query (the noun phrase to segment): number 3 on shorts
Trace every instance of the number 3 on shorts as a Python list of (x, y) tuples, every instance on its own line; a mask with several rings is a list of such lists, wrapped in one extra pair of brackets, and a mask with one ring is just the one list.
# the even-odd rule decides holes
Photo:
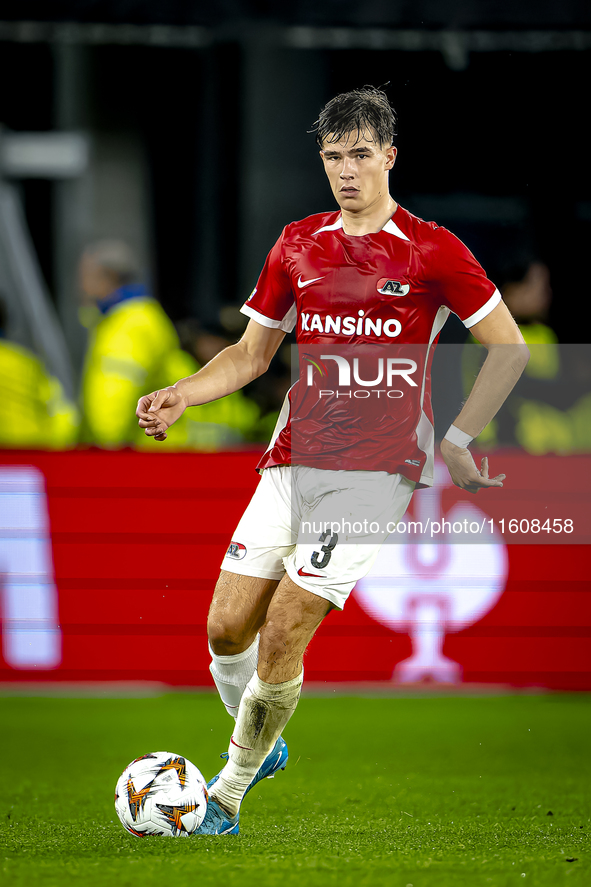
[[(327, 567), (330, 561), (332, 554), (332, 552), (338, 542), (338, 534), (325, 531), (319, 538), (319, 542), (324, 543), (328, 537), (330, 540), (327, 544), (323, 544), (320, 552), (313, 551), (311, 558), (311, 565), (317, 569), (323, 569)], [(323, 553), (321, 559), (321, 552)]]

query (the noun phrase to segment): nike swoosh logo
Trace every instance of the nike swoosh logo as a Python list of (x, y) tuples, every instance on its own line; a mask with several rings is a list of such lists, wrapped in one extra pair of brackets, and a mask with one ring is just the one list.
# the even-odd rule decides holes
[(303, 577), (305, 576), (317, 578), (327, 578), (319, 574), (315, 574), (309, 573), (304, 571), (303, 567), (298, 570), (298, 575)]
[(297, 283), (299, 288), (303, 288), (309, 285), (322, 279), (324, 277), (320, 277), (304, 281), (302, 279), (301, 274), (300, 276)]

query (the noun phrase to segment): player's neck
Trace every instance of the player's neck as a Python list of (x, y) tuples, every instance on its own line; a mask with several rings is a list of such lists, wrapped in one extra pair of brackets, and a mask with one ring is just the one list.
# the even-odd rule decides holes
[(382, 200), (358, 212), (342, 209), (342, 220), (344, 232), (349, 235), (358, 236), (379, 232), (393, 215), (397, 208), (397, 202), (387, 193)]

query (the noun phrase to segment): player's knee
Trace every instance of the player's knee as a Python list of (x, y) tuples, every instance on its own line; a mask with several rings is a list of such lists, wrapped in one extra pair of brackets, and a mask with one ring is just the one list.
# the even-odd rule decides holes
[(248, 640), (245, 627), (236, 621), (229, 619), (212, 618), (210, 615), (207, 625), (208, 640), (214, 653), (221, 656), (228, 655), (232, 655), (243, 651), (245, 644)]

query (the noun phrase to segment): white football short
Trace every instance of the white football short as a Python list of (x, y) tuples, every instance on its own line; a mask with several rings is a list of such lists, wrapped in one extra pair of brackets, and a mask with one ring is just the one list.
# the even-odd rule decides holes
[(282, 465), (265, 469), (256, 491), (240, 521), (221, 566), (227, 571), (248, 576), (279, 580), (287, 573), (297, 585), (331, 602), (335, 608), (342, 609), (355, 584), (369, 572), (383, 543), (408, 508), (416, 484), (402, 475), (376, 471), (328, 470), (297, 465)]

